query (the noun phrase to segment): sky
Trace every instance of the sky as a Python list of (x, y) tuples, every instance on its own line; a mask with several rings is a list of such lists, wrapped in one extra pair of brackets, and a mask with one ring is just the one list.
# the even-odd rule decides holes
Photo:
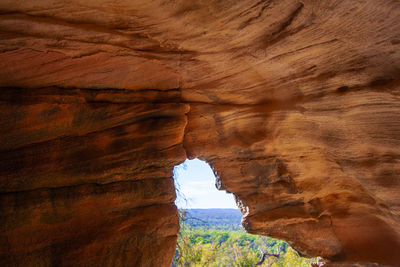
[[(204, 161), (197, 159), (187, 160), (174, 168), (174, 175), (176, 187), (179, 191), (177, 195), (176, 205), (180, 208), (188, 209), (189, 208), (203, 208), (232, 208), (237, 209), (234, 199), (232, 194), (229, 194), (224, 191), (219, 191), (215, 186), (215, 176), (210, 166)], [(186, 198), (187, 202), (182, 198), (182, 194)]]

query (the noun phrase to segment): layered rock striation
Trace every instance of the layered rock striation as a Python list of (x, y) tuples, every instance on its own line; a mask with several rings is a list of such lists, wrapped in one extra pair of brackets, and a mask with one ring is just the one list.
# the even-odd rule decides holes
[(285, 239), (300, 252), (309, 256), (321, 256), (333, 262), (368, 262), (400, 266), (400, 30), (400, 3), (396, 1), (305, 0), (255, 1), (78, 1), (5, 1), (0, 2), (0, 204), (0, 265), (5, 266), (169, 266), (175, 249), (178, 225), (172, 169), (186, 158), (198, 157), (211, 163), (218, 175), (217, 186), (234, 194), (244, 215), (243, 224), (249, 232)]

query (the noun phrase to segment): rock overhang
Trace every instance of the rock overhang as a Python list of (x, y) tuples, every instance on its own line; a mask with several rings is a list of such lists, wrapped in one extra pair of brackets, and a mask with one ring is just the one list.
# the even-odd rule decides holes
[(339, 261), (366, 261), (398, 265), (400, 241), (399, 210), (400, 168), (399, 84), (400, 71), (398, 45), (400, 26), (397, 20), (400, 8), (396, 1), (327, 1), (321, 2), (288, 0), (251, 2), (243, 1), (202, 2), (125, 1), (121, 2), (91, 1), (83, 4), (78, 1), (25, 1), (17, 6), (12, 0), (0, 3), (0, 70), (2, 133), (0, 176), (3, 222), (2, 265), (90, 264), (94, 266), (132, 263), (137, 266), (169, 265), (178, 228), (171, 173), (173, 166), (189, 157), (199, 157), (211, 163), (218, 172), (223, 188), (232, 192), (246, 205), (248, 212), (245, 222), (248, 231), (286, 239), (300, 252)]

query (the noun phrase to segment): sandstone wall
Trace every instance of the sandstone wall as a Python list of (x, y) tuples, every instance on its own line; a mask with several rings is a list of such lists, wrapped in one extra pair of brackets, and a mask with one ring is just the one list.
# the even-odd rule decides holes
[(2, 0), (0, 4), (0, 189), (0, 265), (6, 266), (168, 266), (174, 253), (178, 224), (171, 168), (188, 157), (198, 157), (211, 163), (217, 172), (219, 187), (234, 193), (244, 215), (244, 225), (249, 232), (285, 239), (304, 255), (324, 257), (329, 260), (400, 265), (400, 30), (400, 2), (383, 0), (340, 0), (318, 1), (309, 0), (243, 1), (154, 1), (58, 0), (22, 1)]

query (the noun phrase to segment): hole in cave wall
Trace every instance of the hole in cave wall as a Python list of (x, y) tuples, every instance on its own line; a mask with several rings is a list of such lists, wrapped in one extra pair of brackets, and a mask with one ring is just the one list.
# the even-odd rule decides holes
[(177, 194), (177, 199), (175, 203), (179, 208), (185, 209), (189, 208), (196, 209), (219, 208), (224, 208), (237, 209), (233, 195), (231, 193), (224, 191), (220, 191), (221, 187), (220, 183), (216, 178), (214, 172), (209, 164), (204, 161), (197, 159), (190, 160), (186, 159), (182, 164), (174, 167), (174, 177)]
[(214, 170), (207, 162), (197, 159), (187, 160), (179, 165), (175, 166), (173, 171), (177, 198), (175, 202), (178, 208), (181, 226), (174, 258), (171, 266), (295, 266), (323, 266), (319, 258), (303, 258), (284, 241), (267, 237), (247, 233), (241, 225), (242, 214), (245, 210), (239, 211), (237, 204), (233, 194), (222, 189), (220, 177), (216, 178)]

